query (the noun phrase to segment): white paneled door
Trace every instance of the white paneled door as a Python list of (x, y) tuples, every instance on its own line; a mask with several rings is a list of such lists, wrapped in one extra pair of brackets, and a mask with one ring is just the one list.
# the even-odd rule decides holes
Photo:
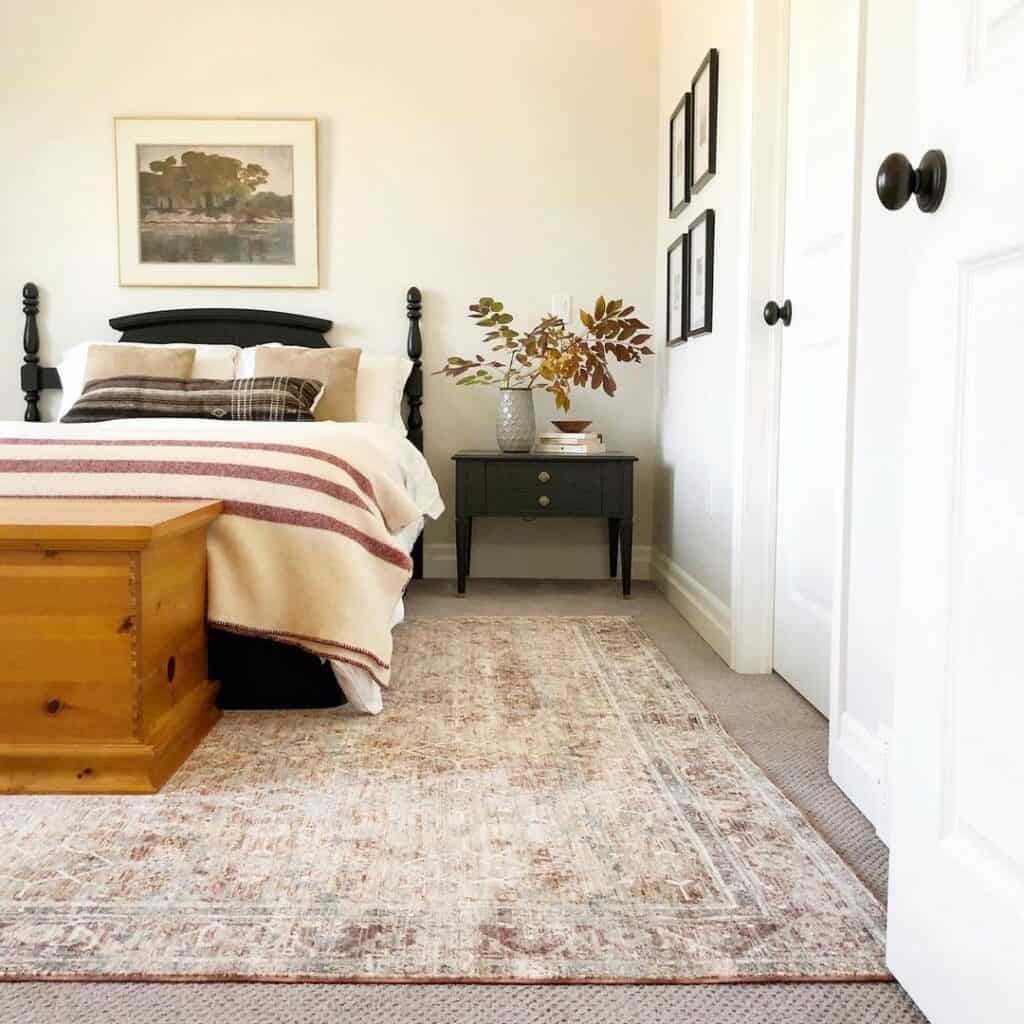
[(1024, 63), (1024, 3), (1019, 0), (931, 0), (918, 5), (915, 52), (906, 56), (914, 71), (914, 134), (905, 153), (915, 165), (925, 149), (941, 149), (949, 162), (946, 195), (937, 213), (920, 213), (913, 201), (891, 218), (892, 245), (904, 247), (915, 271), (912, 289), (905, 511), (902, 560), (902, 655), (896, 680), (892, 848), (889, 912), (889, 964), (933, 1024), (1004, 1024), (1024, 1020), (1024, 503)]
[(850, 290), (855, 214), (854, 170), (858, 102), (859, 0), (790, 0), (784, 275), (784, 295), (792, 304), (792, 322), (775, 327), (782, 348), (779, 421), (778, 511), (773, 659), (775, 670), (825, 715), (829, 713), (832, 609), (842, 476), (846, 382), (851, 307)]

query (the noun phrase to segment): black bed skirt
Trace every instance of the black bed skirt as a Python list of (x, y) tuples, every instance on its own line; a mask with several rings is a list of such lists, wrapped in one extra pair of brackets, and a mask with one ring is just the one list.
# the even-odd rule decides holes
[(221, 683), (217, 704), (224, 710), (336, 707), (347, 703), (329, 664), (295, 646), (210, 628), (208, 634), (209, 676)]

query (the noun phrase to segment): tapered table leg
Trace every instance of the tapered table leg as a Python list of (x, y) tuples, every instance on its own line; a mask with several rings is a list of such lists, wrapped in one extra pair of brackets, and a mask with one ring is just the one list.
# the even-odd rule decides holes
[(617, 518), (608, 518), (608, 525), (609, 553), (609, 576), (614, 579), (617, 574), (620, 527), (620, 520)]
[(469, 570), (471, 542), (471, 517), (457, 517), (456, 522), (457, 586), (457, 591), (459, 595), (465, 594), (466, 586), (466, 580)]
[(620, 536), (622, 571), (622, 590), (624, 599), (631, 595), (632, 542), (633, 524), (632, 520), (622, 520), (620, 524)]

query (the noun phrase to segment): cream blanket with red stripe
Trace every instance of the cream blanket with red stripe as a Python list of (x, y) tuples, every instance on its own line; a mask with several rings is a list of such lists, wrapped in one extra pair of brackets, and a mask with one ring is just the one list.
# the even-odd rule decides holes
[(423, 459), (396, 430), (367, 424), (214, 423), (197, 420), (133, 420), (84, 425), (0, 424), (0, 495), (43, 497), (196, 498), (223, 499), (224, 511), (208, 532), (209, 622), (216, 627), (292, 643), (327, 659), (361, 666), (382, 686), (389, 682), (392, 647), (390, 619), (412, 572), (411, 560), (392, 535), (433, 510), (419, 505), (403, 481), (400, 461), (410, 455)]

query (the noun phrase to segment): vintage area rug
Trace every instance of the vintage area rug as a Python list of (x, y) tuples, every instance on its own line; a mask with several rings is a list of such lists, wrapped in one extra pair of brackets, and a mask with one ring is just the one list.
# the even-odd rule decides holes
[(229, 712), (161, 794), (141, 797), (0, 797), (0, 978), (378, 981), (624, 981), (681, 982), (884, 978), (884, 911), (848, 868), (728, 736), (632, 619), (617, 617), (470, 618), (409, 622), (398, 631), (394, 678), (383, 715), (375, 719), (334, 712)]

